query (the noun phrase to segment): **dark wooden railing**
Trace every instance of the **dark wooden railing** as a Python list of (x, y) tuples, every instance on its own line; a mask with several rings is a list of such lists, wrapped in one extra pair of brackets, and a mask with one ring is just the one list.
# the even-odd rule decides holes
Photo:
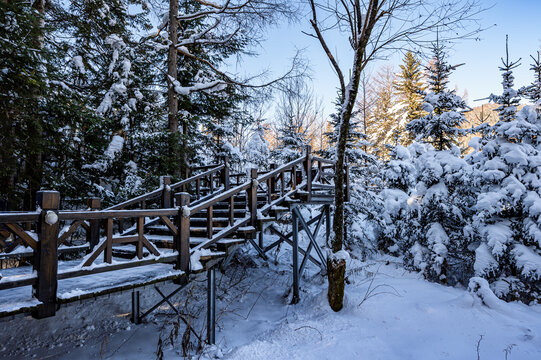
[[(14, 245), (21, 244), (33, 252), (33, 272), (22, 276), (0, 278), (0, 290), (31, 285), (36, 298), (42, 303), (35, 317), (44, 317), (54, 315), (56, 307), (56, 290), (58, 280), (158, 263), (171, 263), (178, 270), (188, 274), (190, 270), (190, 255), (197, 251), (208, 248), (244, 227), (250, 227), (253, 234), (256, 230), (259, 218), (268, 214), (272, 208), (297, 197), (309, 202), (315, 189), (332, 189), (332, 172), (325, 171), (334, 168), (334, 162), (311, 154), (311, 148), (307, 147), (306, 154), (282, 166), (271, 165), (269, 171), (260, 172), (256, 169), (249, 169), (246, 174), (230, 174), (227, 162), (222, 165), (202, 167), (202, 172), (171, 185), (170, 177), (163, 177), (161, 188), (101, 210), (99, 198), (88, 198), (88, 210), (65, 211), (59, 210), (60, 194), (54, 191), (38, 191), (37, 210), (32, 212), (14, 212), (0, 213), (0, 231), (11, 234)], [(87, 254), (78, 266), (58, 271), (58, 256), (68, 242), (69, 238), (82, 227), (86, 235)], [(159, 249), (145, 237), (146, 227), (161, 221), (173, 236), (173, 249)], [(198, 212), (206, 212), (207, 239), (190, 249), (190, 218)], [(215, 234), (213, 227), (213, 207), (224, 202), (228, 205), (228, 225)], [(123, 262), (113, 262), (113, 244), (135, 244), (135, 259)], [(235, 218), (235, 198), (246, 192), (247, 212), (245, 218)], [(146, 208), (149, 202), (159, 200), (159, 209)], [(130, 221), (135, 225), (124, 232), (124, 221)], [(265, 193), (265, 202), (258, 205), (258, 194)], [(0, 237), (0, 248), (7, 249), (9, 244)], [(234, 177), (238, 180), (232, 186), (230, 178)], [(202, 181), (207, 186), (204, 192), (201, 186)], [(34, 227), (35, 232), (27, 231)], [(62, 231), (59, 224), (64, 224)], [(144, 256), (145, 249), (149, 254)], [(346, 192), (349, 187), (347, 180)]]

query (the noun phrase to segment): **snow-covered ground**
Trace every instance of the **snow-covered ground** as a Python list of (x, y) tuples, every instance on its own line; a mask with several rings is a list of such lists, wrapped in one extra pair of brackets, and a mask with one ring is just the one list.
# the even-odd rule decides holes
[[(197, 340), (191, 335), (192, 345), (187, 349), (195, 358), (254, 359), (495, 359), (541, 359), (541, 306), (528, 306), (518, 303), (495, 302), (488, 307), (466, 289), (447, 287), (425, 281), (417, 274), (403, 270), (398, 259), (381, 257), (364, 262), (354, 259), (349, 264), (345, 308), (337, 314), (328, 307), (326, 299), (326, 281), (311, 264), (302, 279), (301, 303), (290, 306), (288, 290), (291, 274), (288, 265), (291, 253), (287, 246), (272, 256), (278, 263), (269, 263), (247, 256), (248, 246), (224, 274), (217, 273), (218, 292), (216, 346), (204, 349), (203, 354), (196, 354)], [(41, 358), (60, 359), (156, 359), (158, 339), (162, 338), (164, 359), (181, 358), (184, 325), (180, 325), (178, 338), (173, 337), (173, 347), (170, 338), (177, 318), (165, 306), (140, 326), (129, 323), (131, 295), (127, 292), (61, 308), (56, 317), (40, 320), (20, 316), (0, 321), (0, 358), (13, 359)], [(192, 322), (197, 332), (203, 332), (205, 319), (205, 279), (203, 275), (173, 299), (178, 305), (188, 300), (188, 305), (180, 307), (198, 318)], [(142, 292), (142, 305), (148, 308), (150, 301), (159, 298), (150, 286)], [(173, 290), (174, 285), (160, 285), (164, 293)]]

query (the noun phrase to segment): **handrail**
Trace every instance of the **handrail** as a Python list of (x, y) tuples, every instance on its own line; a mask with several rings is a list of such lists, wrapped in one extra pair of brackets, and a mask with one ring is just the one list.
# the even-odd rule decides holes
[(138, 196), (134, 198), (112, 206), (105, 209), (103, 210), (118, 210), (130, 205), (135, 204), (142, 201), (159, 197), (159, 196), (162, 192), (162, 188), (158, 188), (158, 189), (152, 191)]
[(184, 185), (186, 185), (192, 182), (209, 175), (213, 173), (217, 172), (225, 168), (225, 167), (224, 163), (214, 168), (201, 173), (184, 180), (182, 180), (174, 184), (169, 185), (171, 189), (175, 189)]
[(323, 158), (316, 156), (312, 156), (312, 160), (315, 161), (322, 163), (324, 163), (334, 165), (336, 164), (336, 161)]
[(0, 213), (0, 223), (22, 222), (37, 221), (39, 220), (40, 212), (36, 211), (32, 212), (12, 212), (14, 213), (8, 212)]
[(257, 178), (257, 179), (260, 183), (265, 181), (270, 178), (271, 178), (298, 164), (303, 162), (306, 158), (303, 156), (288, 163), (284, 165)]
[(189, 169), (193, 171), (195, 170), (208, 169), (216, 167), (220, 165), (221, 164), (211, 164), (210, 165), (206, 165), (200, 166), (192, 167)]
[(248, 189), (251, 185), (251, 182), (249, 181), (230, 189), (230, 190), (224, 192), (217, 196), (210, 199), (206, 201), (189, 208), (191, 214), (198, 212), (207, 208), (219, 202), (229, 198), (244, 190)]
[(59, 211), (58, 216), (59, 220), (85, 220), (100, 219), (119, 218), (142, 217), (170, 216), (174, 216), (178, 214), (178, 208), (169, 208), (167, 209), (143, 209), (121, 210), (109, 210), (87, 211)]
[[(159, 197), (163, 190), (163, 187), (161, 187), (152, 191), (138, 196), (107, 208), (104, 210), (118, 210), (123, 208), (140, 202), (144, 200), (154, 199)], [(201, 178), (209, 175), (215, 172), (222, 170), (226, 166), (222, 164), (215, 167), (214, 168), (180, 181), (174, 184), (169, 185), (170, 189), (175, 189), (184, 185), (186, 185)]]

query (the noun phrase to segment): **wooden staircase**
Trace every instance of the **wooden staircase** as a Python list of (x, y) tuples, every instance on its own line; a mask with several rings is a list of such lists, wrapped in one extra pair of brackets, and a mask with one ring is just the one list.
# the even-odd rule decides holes
[[(299, 204), (322, 204), (328, 217), (329, 206), (333, 201), (333, 162), (312, 155), (308, 146), (306, 154), (280, 167), (271, 164), (270, 170), (261, 172), (252, 168), (246, 173), (230, 174), (228, 163), (201, 168), (199, 173), (172, 185), (170, 177), (163, 177), (161, 188), (101, 210), (99, 198), (90, 198), (87, 210), (73, 211), (59, 210), (59, 193), (52, 191), (39, 192), (40, 205), (35, 212), (0, 213), (0, 233), (10, 235), (10, 241), (0, 238), (0, 249), (12, 249), (23, 246), (34, 261), (26, 276), (9, 276), (10, 272), (2, 270), (0, 291), (31, 285), (35, 296), (32, 308), (37, 318), (54, 316), (58, 304), (115, 291), (142, 286), (159, 281), (174, 280), (188, 283), (191, 274), (212, 269), (217, 265), (226, 263), (237, 247), (249, 242), (261, 257), (266, 258), (265, 253), (282, 240), (292, 244), (291, 235), (280, 234), (282, 239), (265, 247), (263, 241), (255, 242), (257, 234), (262, 235), (267, 227), (276, 234), (275, 223), (289, 213), (294, 219), (299, 215), (294, 210)], [(74, 278), (111, 272), (111, 276), (98, 279), (123, 278), (112, 273), (127, 274), (128, 269), (140, 267), (143, 274), (146, 266), (158, 272), (151, 280), (102, 286), (76, 296), (58, 294), (56, 285)], [(74, 266), (65, 268), (58, 255), (66, 251), (67, 247), (80, 252), (86, 251), (86, 255)], [(0, 310), (0, 316), (29, 310), (28, 306), (4, 313)], [(156, 265), (170, 266), (168, 272), (161, 275)], [(310, 256), (308, 248), (306, 259), (322, 266), (323, 260), (319, 261)], [(74, 239), (80, 228), (87, 235), (82, 239)], [(318, 230), (323, 218), (323, 212), (318, 219)], [(350, 187), (346, 182), (346, 197)], [(0, 253), (0, 258), (10, 253)], [(314, 223), (312, 218), (307, 225)]]

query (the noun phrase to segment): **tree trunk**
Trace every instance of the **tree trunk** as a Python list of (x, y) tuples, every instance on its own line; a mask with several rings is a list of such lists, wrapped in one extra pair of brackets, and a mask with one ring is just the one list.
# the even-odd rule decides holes
[[(352, 112), (357, 96), (360, 81), (362, 52), (356, 50), (352, 75), (346, 91), (342, 96), (342, 105), (339, 120), (340, 120), (335, 174), (335, 208), (333, 220), (333, 227), (334, 237), (331, 243), (332, 251), (334, 254), (343, 249), (344, 229), (344, 204), (345, 198), (344, 194), (345, 176), (345, 154)], [(345, 260), (341, 259), (336, 259), (330, 254), (327, 262), (328, 266), (328, 278), (329, 282), (328, 297), (330, 307), (335, 311), (341, 310), (343, 306), (345, 272), (346, 266)]]
[(167, 83), (169, 84), (168, 89), (168, 128), (170, 132), (177, 133), (179, 129), (177, 116), (178, 110), (178, 96), (171, 81), (173, 80), (177, 80), (177, 50), (176, 48), (178, 40), (178, 22), (177, 18), (178, 12), (178, 0), (170, 0), (169, 15), (169, 35), (170, 45), (168, 55), (168, 76)]

